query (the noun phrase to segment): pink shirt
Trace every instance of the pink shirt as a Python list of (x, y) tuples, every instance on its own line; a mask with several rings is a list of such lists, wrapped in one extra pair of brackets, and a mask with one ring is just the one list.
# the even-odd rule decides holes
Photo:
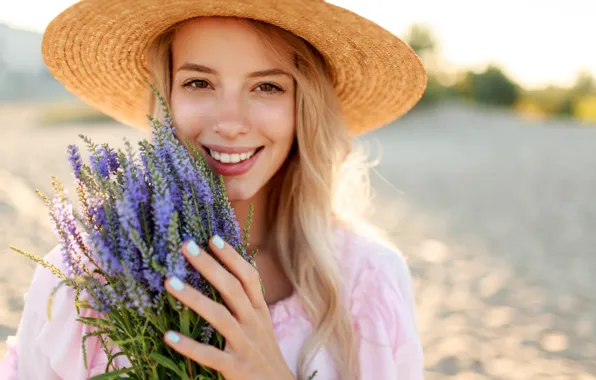
[[(360, 379), (407, 380), (423, 380), (423, 354), (417, 330), (409, 269), (399, 253), (359, 235), (341, 230), (336, 236), (341, 248), (343, 270), (346, 275), (351, 313), (359, 339)], [(78, 316), (73, 305), (74, 295), (70, 288), (62, 287), (55, 295), (51, 323), (47, 316), (47, 298), (59, 280), (49, 270), (38, 266), (25, 299), (25, 305), (16, 338), (9, 339), (7, 356), (0, 365), (0, 380), (81, 380), (103, 372), (107, 359), (97, 340), (88, 339), (86, 344), (90, 370), (85, 370), (81, 348), (81, 338), (87, 331), (88, 327), (75, 321)], [(269, 307), (280, 348), (289, 367), (296, 375), (299, 352), (306, 338), (312, 331), (312, 326), (301, 306), (297, 296), (292, 296)], [(330, 354), (324, 349), (318, 352), (308, 372), (319, 371), (314, 380), (339, 379)], [(47, 260), (59, 268), (63, 269), (60, 251), (55, 248), (46, 256)], [(90, 316), (91, 312), (82, 309), (82, 315)]]

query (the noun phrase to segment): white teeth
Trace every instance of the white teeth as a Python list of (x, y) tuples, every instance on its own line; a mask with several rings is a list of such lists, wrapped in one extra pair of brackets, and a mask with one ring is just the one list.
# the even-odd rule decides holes
[(220, 153), (215, 151), (210, 150), (210, 154), (214, 159), (219, 160), (220, 158)]
[(218, 152), (213, 150), (209, 150), (209, 153), (214, 159), (223, 163), (237, 163), (243, 161), (252, 157), (256, 153), (256, 149), (250, 152), (238, 153), (231, 153), (233, 154)]

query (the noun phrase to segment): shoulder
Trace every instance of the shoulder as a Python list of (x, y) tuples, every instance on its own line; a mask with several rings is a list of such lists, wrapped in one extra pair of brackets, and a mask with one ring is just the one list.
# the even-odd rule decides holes
[(403, 253), (395, 246), (378, 238), (366, 235), (350, 227), (345, 227), (337, 231), (337, 238), (341, 267), (347, 281), (347, 287), (352, 290), (360, 284), (366, 283), (372, 278), (380, 279), (383, 285), (396, 287), (407, 293), (411, 293), (411, 272)]
[(415, 310), (411, 271), (401, 251), (396, 247), (380, 239), (360, 233), (352, 228), (344, 228), (338, 232), (337, 239), (339, 246), (339, 260), (345, 283), (344, 291), (353, 312), (357, 313), (362, 306), (371, 306), (375, 303), (382, 303), (382, 307), (387, 310), (394, 308), (400, 308), (400, 312), (414, 318)]
[[(396, 378), (393, 374), (397, 370), (404, 379), (421, 379), (423, 356), (422, 348), (418, 333), (415, 306), (410, 268), (400, 250), (378, 239), (366, 236), (350, 229), (344, 229), (339, 240), (343, 245), (341, 249), (341, 264), (345, 273), (347, 302), (360, 340), (360, 354), (364, 363), (371, 362), (383, 368), (382, 378)], [(368, 368), (366, 363), (364, 373), (377, 373), (378, 368)]]

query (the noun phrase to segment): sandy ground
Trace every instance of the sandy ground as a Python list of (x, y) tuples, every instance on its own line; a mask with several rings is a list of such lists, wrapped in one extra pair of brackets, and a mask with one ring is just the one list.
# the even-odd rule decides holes
[[(377, 192), (375, 222), (388, 228), (409, 262), (413, 272), (420, 330), (426, 355), (426, 379), (596, 379), (596, 286), (593, 277), (596, 272), (596, 153), (596, 129), (569, 122), (537, 122), (520, 120), (511, 115), (461, 107), (446, 107), (430, 112), (413, 114), (392, 125), (362, 139), (374, 158), (380, 156), (382, 162), (373, 177)], [(76, 135), (83, 132), (94, 140), (120, 146), (125, 135), (134, 140), (144, 136), (137, 132), (113, 125), (37, 127), (34, 111), (4, 108), (0, 110), (0, 277), (0, 358), (5, 354), (5, 339), (15, 333), (23, 304), (22, 297), (28, 286), (33, 270), (32, 263), (7, 248), (10, 243), (41, 255), (56, 243), (43, 206), (31, 190), (36, 188), (50, 192), (50, 174), (66, 180), (70, 178), (65, 153), (66, 144), (80, 141)]]

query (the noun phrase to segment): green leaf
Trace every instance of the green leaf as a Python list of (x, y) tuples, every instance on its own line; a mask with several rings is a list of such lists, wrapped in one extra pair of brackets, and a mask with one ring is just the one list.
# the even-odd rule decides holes
[(113, 343), (119, 346), (121, 346), (132, 343), (136, 342), (140, 343), (144, 340), (150, 340), (153, 338), (146, 336), (138, 336), (127, 339), (121, 340), (117, 340), (113, 341)]
[(124, 326), (131, 326), (129, 315), (128, 311), (125, 308), (121, 313)]
[(191, 323), (193, 327), (193, 329), (190, 335), (189, 336), (195, 340), (197, 340), (200, 338), (202, 331), (202, 327), (206, 325), (203, 319), (198, 317), (193, 311), (193, 320)]
[(185, 306), (180, 314), (180, 329), (181, 333), (187, 336), (191, 336), (190, 327), (190, 315), (189, 317), (190, 310), (186, 307)]
[(85, 367), (85, 369), (88, 369), (88, 361), (86, 348), (86, 344), (85, 344), (87, 340), (88, 339), (92, 337), (98, 337), (101, 339), (102, 334), (106, 334), (110, 332), (109, 331), (99, 329), (101, 330), (86, 333), (83, 337), (81, 342), (81, 346), (83, 355), (83, 359)]
[(110, 355), (110, 357), (106, 366), (106, 370), (110, 367), (115, 359), (119, 356), (126, 356), (126, 354), (122, 352), (120, 352), (114, 355)]
[(149, 356), (161, 365), (171, 370), (175, 373), (182, 379), (184, 379), (189, 380), (188, 375), (175, 364), (174, 361), (160, 354), (154, 352)]
[(85, 300), (81, 301), (82, 300), (76, 300), (75, 303), (75, 307), (83, 309), (87, 309), (91, 308), (91, 307), (89, 302)]
[[(67, 285), (71, 283), (71, 281), (67, 279), (60, 281), (58, 285), (54, 287), (54, 288), (51, 292), (48, 298), (47, 307), (47, 312), (48, 320), (52, 322), (52, 307), (54, 298), (56, 293), (63, 285), (67, 284)], [(80, 288), (74, 288), (78, 290)]]
[(114, 324), (102, 318), (90, 317), (79, 317), (78, 316), (77, 321), (88, 325), (93, 327), (102, 328), (109, 328)]
[(125, 368), (114, 371), (113, 371), (99, 375), (89, 378), (89, 380), (108, 380), (120, 378), (120, 376), (118, 375), (126, 374), (132, 371), (132, 368)]
[(168, 294), (167, 292), (166, 297), (169, 303), (173, 310), (177, 310), (180, 308), (179, 301), (169, 293)]

